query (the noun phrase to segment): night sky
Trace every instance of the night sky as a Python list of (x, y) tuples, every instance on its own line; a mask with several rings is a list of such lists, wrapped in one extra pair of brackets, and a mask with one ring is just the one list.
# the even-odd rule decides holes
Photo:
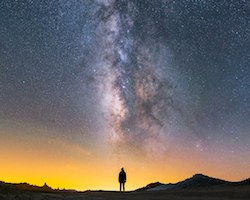
[(124, 167), (128, 175), (127, 189), (134, 189), (154, 181), (175, 182), (197, 173), (202, 173), (216, 177), (234, 181), (248, 178), (250, 174), (250, 13), (250, 1), (245, 0), (53, 0), (1, 0), (0, 5), (0, 176), (2, 181), (17, 182), (27, 182), (40, 185), (46, 182), (55, 188), (96, 189), (118, 189), (117, 178), (120, 168)]

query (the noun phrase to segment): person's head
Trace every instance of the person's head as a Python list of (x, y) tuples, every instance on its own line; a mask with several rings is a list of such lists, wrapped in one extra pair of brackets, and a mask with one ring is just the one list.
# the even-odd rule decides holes
[(121, 168), (121, 171), (124, 171), (124, 168)]

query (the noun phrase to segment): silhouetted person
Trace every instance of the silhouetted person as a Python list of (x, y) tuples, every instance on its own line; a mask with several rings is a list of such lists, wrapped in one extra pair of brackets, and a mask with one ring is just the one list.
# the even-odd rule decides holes
[(121, 170), (119, 174), (119, 179), (120, 187), (120, 191), (123, 191), (121, 190), (125, 191), (125, 186), (126, 178), (126, 174), (123, 168), (121, 168)]

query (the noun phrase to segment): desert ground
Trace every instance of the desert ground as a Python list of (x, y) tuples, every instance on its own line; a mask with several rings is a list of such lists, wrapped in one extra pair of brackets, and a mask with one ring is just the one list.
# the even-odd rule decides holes
[(199, 190), (197, 189), (190, 190), (172, 191), (153, 191), (131, 192), (124, 192), (124, 193), (112, 191), (98, 191), (76, 192), (57, 193), (55, 192), (48, 193), (36, 192), (29, 192), (25, 191), (14, 193), (0, 193), (0, 199), (7, 200), (117, 200), (156, 200), (216, 200), (227, 200), (231, 199), (240, 200), (250, 200), (250, 186), (237, 186), (239, 187), (228, 188), (222, 189), (224, 188), (216, 189), (217, 188), (211, 189), (213, 188)]

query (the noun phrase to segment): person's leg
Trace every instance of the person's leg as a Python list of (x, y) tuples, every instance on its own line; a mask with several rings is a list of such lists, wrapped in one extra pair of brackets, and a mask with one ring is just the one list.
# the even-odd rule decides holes
[(123, 183), (123, 191), (125, 191), (125, 183)]
[(120, 192), (122, 189), (122, 183), (120, 181)]

